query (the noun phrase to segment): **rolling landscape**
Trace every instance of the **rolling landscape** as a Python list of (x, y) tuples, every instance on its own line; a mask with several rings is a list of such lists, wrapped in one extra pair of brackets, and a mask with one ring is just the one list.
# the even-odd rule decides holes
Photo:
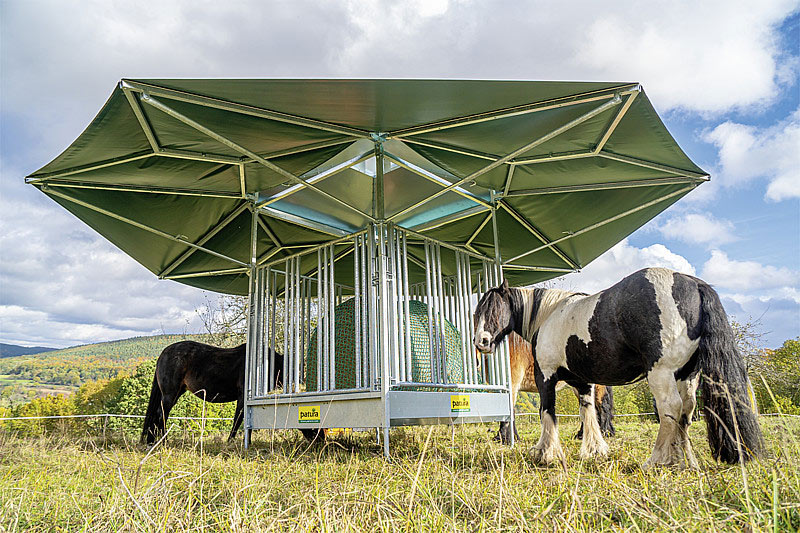
[(203, 340), (204, 335), (171, 335), (146, 336), (59, 349), (47, 348), (28, 348), (7, 344), (2, 345), (3, 356), (0, 360), (0, 407), (10, 407), (21, 402), (50, 395), (75, 393), (81, 385), (89, 382), (113, 378), (122, 373), (131, 373), (142, 362), (154, 359), (168, 344), (187, 339)]

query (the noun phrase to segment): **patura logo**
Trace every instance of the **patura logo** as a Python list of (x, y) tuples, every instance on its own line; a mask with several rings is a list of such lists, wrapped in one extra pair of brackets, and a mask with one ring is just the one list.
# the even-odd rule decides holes
[(320, 406), (298, 406), (298, 419), (299, 423), (320, 423)]
[(470, 395), (451, 395), (451, 412), (470, 412)]

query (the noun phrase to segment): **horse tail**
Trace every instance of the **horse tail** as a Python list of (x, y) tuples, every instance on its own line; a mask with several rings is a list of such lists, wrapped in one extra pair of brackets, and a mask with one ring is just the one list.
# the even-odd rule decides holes
[(154, 375), (149, 402), (145, 416), (140, 440), (142, 444), (147, 443), (151, 443), (155, 440), (159, 419), (161, 416), (162, 394), (157, 379), (157, 369)]
[(701, 390), (709, 444), (714, 459), (734, 464), (761, 456), (763, 449), (762, 433), (749, 399), (749, 380), (743, 359), (737, 348), (734, 334), (716, 291), (705, 282), (696, 279), (701, 299), (702, 319), (702, 332), (698, 349), (698, 360), (702, 376)]
[(613, 424), (614, 412), (612, 387), (608, 386), (596, 385), (595, 395), (596, 401), (596, 410), (599, 425), (603, 436), (610, 437), (615, 436), (615, 428)]

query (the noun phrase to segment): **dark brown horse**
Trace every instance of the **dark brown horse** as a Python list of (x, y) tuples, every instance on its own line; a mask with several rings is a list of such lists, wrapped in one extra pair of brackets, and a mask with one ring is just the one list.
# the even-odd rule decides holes
[[(231, 348), (220, 348), (192, 341), (181, 341), (165, 348), (158, 358), (152, 388), (141, 437), (142, 443), (153, 443), (158, 435), (164, 432), (169, 413), (183, 393), (187, 390), (200, 398), (213, 403), (237, 402), (232, 428), (228, 440), (233, 439), (243, 420), (243, 388), (244, 384), (246, 344)], [(274, 388), (282, 387), (283, 355), (274, 352), (276, 369)]]
[[(538, 393), (534, 376), (534, 369), (535, 363), (533, 349), (530, 343), (517, 334), (513, 332), (508, 336), (511, 373), (511, 385), (514, 404), (520, 391)], [(603, 436), (613, 436), (615, 432), (613, 421), (613, 395), (611, 387), (596, 384), (594, 398), (597, 417)], [(496, 437), (504, 443), (510, 442), (511, 422), (501, 422), (499, 431)], [(575, 438), (582, 439), (583, 429), (583, 423)], [(513, 427), (515, 439), (520, 439), (515, 426)]]

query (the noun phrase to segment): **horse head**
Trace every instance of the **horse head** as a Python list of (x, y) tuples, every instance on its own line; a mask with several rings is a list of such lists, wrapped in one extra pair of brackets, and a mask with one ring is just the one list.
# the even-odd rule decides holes
[(514, 320), (512, 308), (512, 294), (507, 281), (505, 279), (500, 286), (488, 290), (479, 301), (474, 314), (474, 322), (475, 334), (473, 343), (477, 350), (484, 354), (492, 353), (500, 342), (514, 329)]

